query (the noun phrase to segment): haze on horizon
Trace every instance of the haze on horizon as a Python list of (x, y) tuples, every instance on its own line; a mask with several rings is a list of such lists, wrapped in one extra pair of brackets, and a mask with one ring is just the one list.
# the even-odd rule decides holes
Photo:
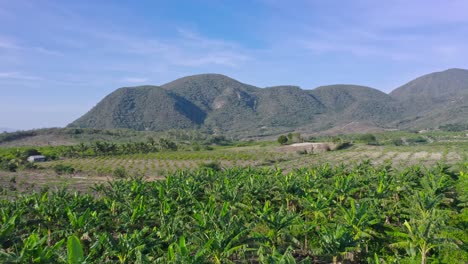
[(271, 0), (239, 1), (149, 1), (126, 2), (108, 1), (64, 1), (0, 0), (0, 127), (20, 129), (65, 126), (86, 112), (106, 95), (120, 87), (148, 84), (159, 85), (187, 75), (203, 73), (220, 73), (246, 83), (261, 87), (285, 84), (298, 85), (307, 90), (322, 85), (341, 83), (365, 85), (387, 92), (420, 75), (449, 68), (468, 68), (468, 54), (465, 47), (468, 39), (468, 1), (461, 0), (447, 1), (424, 0), (406, 1), (401, 0), (385, 1), (298, 1), (290, 2)]

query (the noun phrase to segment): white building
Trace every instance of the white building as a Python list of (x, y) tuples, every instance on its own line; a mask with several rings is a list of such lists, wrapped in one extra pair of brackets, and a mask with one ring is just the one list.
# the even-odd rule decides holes
[(42, 162), (46, 161), (46, 157), (41, 155), (35, 155), (28, 157), (27, 161), (28, 160), (30, 162)]

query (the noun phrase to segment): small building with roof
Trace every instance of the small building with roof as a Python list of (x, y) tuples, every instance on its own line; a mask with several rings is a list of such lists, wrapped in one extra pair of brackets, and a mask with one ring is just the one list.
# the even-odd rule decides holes
[(44, 162), (46, 161), (46, 157), (42, 155), (32, 155), (34, 156), (29, 156), (27, 160), (30, 162)]

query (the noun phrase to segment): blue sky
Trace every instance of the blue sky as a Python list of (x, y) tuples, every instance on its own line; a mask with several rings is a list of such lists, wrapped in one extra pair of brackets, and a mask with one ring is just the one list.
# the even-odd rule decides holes
[(468, 42), (468, 0), (414, 0), (410, 1), (396, 0), (379, 1), (367, 0), (292, 1), (272, 0), (232, 1), (213, 0), (186, 1), (142, 0), (138, 1), (110, 0), (90, 1), (0, 0), (0, 127), (23, 129), (64, 126), (85, 113), (107, 94), (120, 87), (148, 84), (160, 85), (183, 76), (202, 73), (222, 73), (243, 82), (261, 87), (285, 84), (298, 85), (305, 89), (311, 89), (321, 85), (344, 83), (367, 85), (387, 92), (420, 75), (449, 68), (468, 68), (468, 54), (465, 47)]

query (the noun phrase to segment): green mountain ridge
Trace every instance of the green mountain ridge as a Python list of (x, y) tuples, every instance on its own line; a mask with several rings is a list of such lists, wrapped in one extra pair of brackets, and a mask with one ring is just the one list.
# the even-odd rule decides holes
[(451, 69), (422, 76), (402, 86), (387, 94), (370, 87), (347, 84), (330, 85), (318, 87), (312, 90), (304, 90), (296, 86), (278, 86), (261, 88), (246, 84), (220, 74), (203, 74), (184, 77), (160, 86), (144, 86), (120, 88), (107, 96), (86, 114), (69, 125), (71, 127), (108, 129), (119, 128), (160, 131), (171, 129), (199, 129), (215, 133), (221, 133), (239, 137), (270, 135), (296, 130), (316, 132), (352, 123), (356, 124), (364, 123), (368, 126), (409, 129), (418, 128), (436, 128), (442, 125), (456, 123), (468, 123), (468, 100), (468, 70), (458, 69)]

